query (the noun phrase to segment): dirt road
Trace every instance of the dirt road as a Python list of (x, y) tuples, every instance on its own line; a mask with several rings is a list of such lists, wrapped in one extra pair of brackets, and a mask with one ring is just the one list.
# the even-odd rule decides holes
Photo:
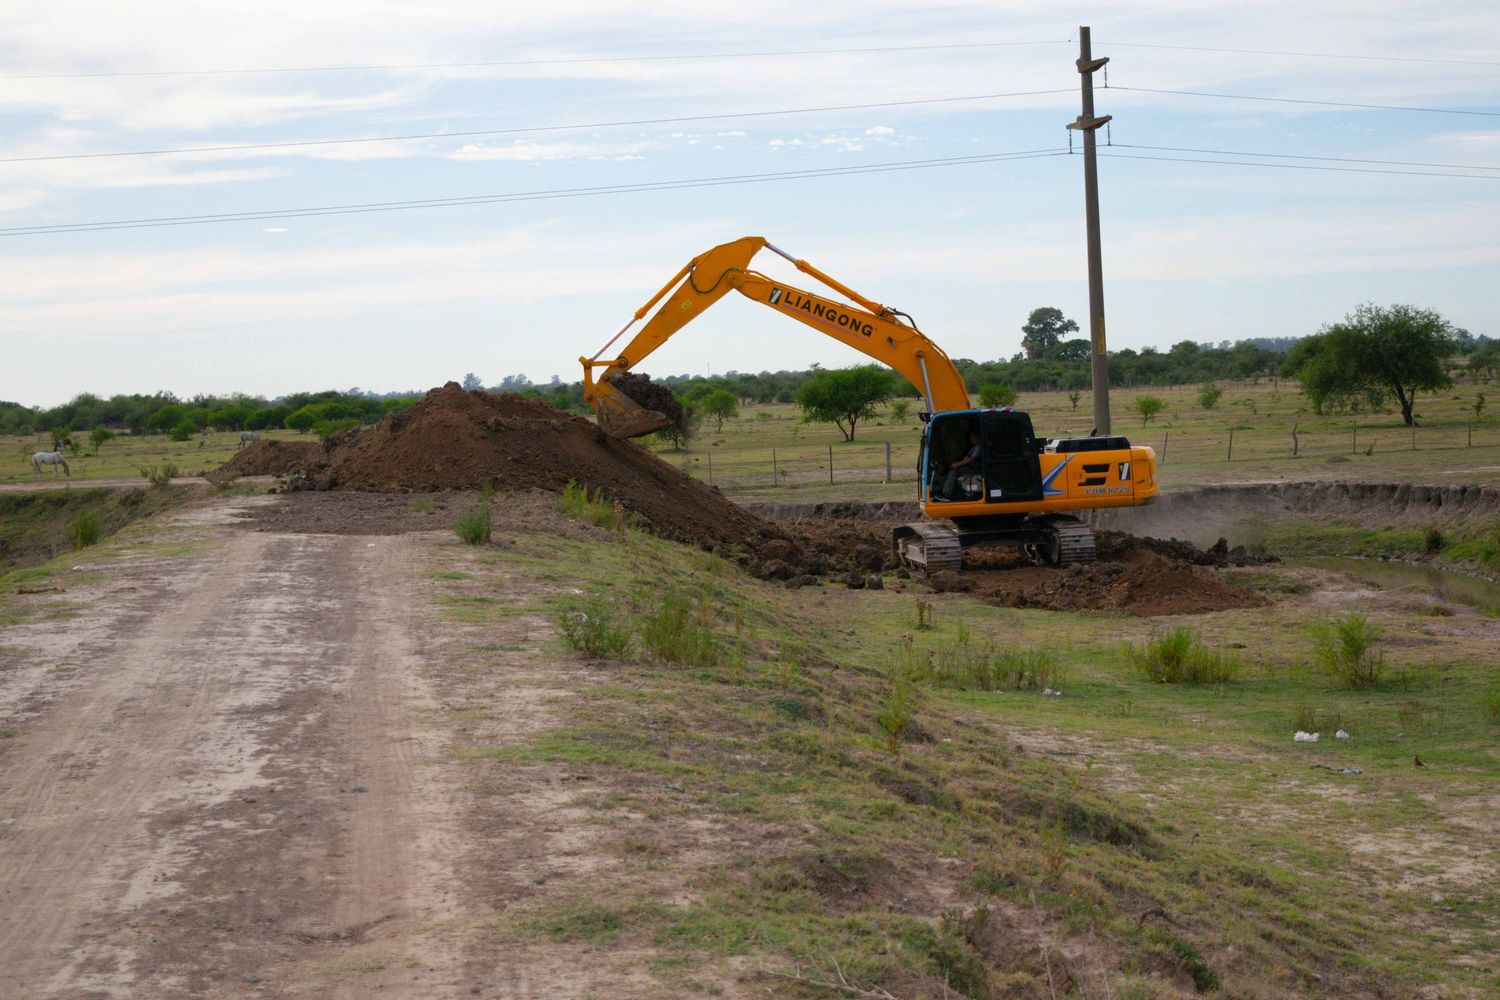
[(0, 766), (0, 994), (8, 997), (445, 996), (459, 992), (461, 948), (451, 922), (457, 799), (444, 742), (431, 724), (432, 695), (420, 670), (433, 627), (418, 619), (409, 595), (417, 536), (255, 533), (231, 525), (232, 507), (269, 502), (255, 497), (196, 508), (107, 564), (59, 597), (79, 617), (14, 625), (0, 633)]

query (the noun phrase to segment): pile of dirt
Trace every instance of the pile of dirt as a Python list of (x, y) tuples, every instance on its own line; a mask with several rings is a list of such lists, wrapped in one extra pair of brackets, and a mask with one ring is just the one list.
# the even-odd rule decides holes
[(287, 441), (271, 439), (258, 442), (240, 450), (225, 464), (205, 476), (209, 481), (217, 484), (241, 476), (285, 476), (297, 473), (308, 465), (321, 461), (325, 454), (324, 443), (317, 441)]

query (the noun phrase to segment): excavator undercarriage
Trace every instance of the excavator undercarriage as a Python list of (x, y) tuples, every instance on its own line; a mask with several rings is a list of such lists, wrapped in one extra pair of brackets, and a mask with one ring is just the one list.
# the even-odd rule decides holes
[(914, 571), (930, 574), (945, 570), (958, 571), (962, 566), (964, 548), (985, 546), (1014, 545), (1039, 565), (1062, 566), (1091, 563), (1095, 557), (1095, 536), (1091, 527), (1078, 518), (1067, 515), (1038, 515), (1027, 517), (1008, 517), (989, 519), (966, 519), (961, 522), (932, 520), (907, 524), (894, 529), (893, 550), (903, 564)]

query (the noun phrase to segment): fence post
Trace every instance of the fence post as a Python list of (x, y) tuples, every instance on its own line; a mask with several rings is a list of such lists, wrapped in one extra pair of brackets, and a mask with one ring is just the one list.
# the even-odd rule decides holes
[(708, 482), (712, 486), (713, 480), (712, 452), (710, 447), (707, 451), (707, 460)]
[(1164, 466), (1167, 453), (1170, 431), (1164, 432), (1164, 437), (1161, 456), (1158, 462), (1159, 468)]
[(1357, 453), (1358, 449), (1357, 442), (1357, 418), (1352, 418), (1352, 433), (1351, 454)]
[(1297, 457), (1299, 452), (1298, 424), (1294, 420), (1294, 425), (1291, 432), (1293, 448), (1292, 453), (1292, 457)]
[(1234, 431), (1234, 427), (1229, 428), (1229, 435), (1228, 452), (1226, 457), (1226, 461), (1232, 461), (1232, 454)]
[(777, 463), (776, 451), (774, 446), (772, 450), (773, 474), (773, 487), (778, 486), (779, 484), (779, 475)]
[(1411, 426), (1411, 450), (1416, 450), (1417, 443), (1416, 440), (1416, 425), (1414, 420)]
[(891, 444), (888, 440), (885, 444), (885, 456), (886, 474), (885, 481), (888, 483), (893, 481), (892, 462), (892, 453)]
[(1467, 447), (1472, 447), (1472, 434), (1473, 422), (1469, 421), (1467, 424)]
[(828, 476), (830, 485), (834, 483), (833, 452), (833, 447), (830, 443), (828, 447)]

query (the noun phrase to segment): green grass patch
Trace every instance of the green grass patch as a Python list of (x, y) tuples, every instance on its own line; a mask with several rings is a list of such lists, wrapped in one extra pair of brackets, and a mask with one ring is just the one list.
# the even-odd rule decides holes
[[(163, 490), (87, 488), (0, 494), (0, 575), (41, 564), (63, 553), (98, 544), (131, 523), (181, 504), (191, 493), (191, 487), (179, 487)], [(5, 578), (1, 586), (21, 583), (24, 578)]]

